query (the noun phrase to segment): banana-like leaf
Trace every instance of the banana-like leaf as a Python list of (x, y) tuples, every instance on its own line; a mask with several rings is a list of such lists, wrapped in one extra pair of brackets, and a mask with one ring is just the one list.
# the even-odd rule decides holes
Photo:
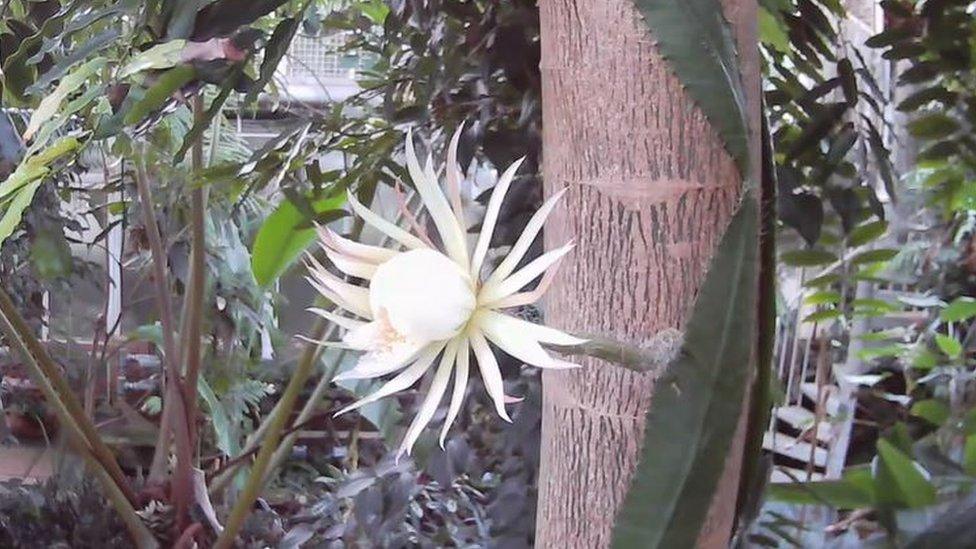
[(730, 25), (724, 18), (719, 0), (634, 0), (635, 4), (649, 28), (663, 57), (668, 60), (682, 84), (702, 110), (724, 142), (726, 149), (735, 160), (742, 175), (747, 175), (749, 167), (749, 133), (747, 119), (746, 97), (739, 69), (737, 50)]
[(682, 353), (656, 385), (648, 413), (642, 454), (630, 489), (615, 525), (614, 546), (652, 548), (693, 547), (696, 543), (725, 464), (743, 407), (746, 386), (754, 369), (753, 350), (757, 314), (758, 206), (752, 191), (747, 191), (716, 251), (687, 326)]

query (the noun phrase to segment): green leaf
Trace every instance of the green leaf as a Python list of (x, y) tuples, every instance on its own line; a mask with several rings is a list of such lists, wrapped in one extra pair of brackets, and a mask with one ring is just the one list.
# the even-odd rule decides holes
[[(291, 201), (285, 200), (264, 222), (256, 235), (252, 251), (252, 268), (255, 278), (260, 285), (267, 286), (271, 284), (286, 271), (315, 239), (315, 229), (309, 227), (303, 228), (309, 221)], [(345, 196), (341, 195), (336, 197), (324, 199), (311, 203), (316, 214), (322, 214), (339, 208), (344, 204)]]
[(180, 62), (182, 53), (186, 44), (186, 40), (173, 40), (152, 47), (134, 56), (120, 71), (118, 77), (124, 78), (142, 71), (153, 69), (167, 69), (176, 65)]
[(962, 344), (956, 339), (945, 334), (937, 333), (935, 336), (936, 343), (940, 350), (950, 358), (955, 359), (962, 355)]
[(898, 344), (889, 345), (874, 347), (867, 347), (860, 349), (857, 353), (858, 358), (863, 361), (870, 361), (877, 358), (895, 357), (900, 356), (905, 352), (905, 346)]
[(174, 156), (173, 161), (174, 165), (181, 163), (185, 155), (197, 140), (202, 138), (203, 134), (210, 126), (214, 119), (221, 111), (224, 104), (234, 89), (238, 81), (244, 74), (245, 61), (237, 64), (228, 77), (223, 81), (219, 92), (210, 104), (204, 113), (202, 119), (195, 121), (184, 137), (182, 144)]
[(976, 476), (976, 435), (969, 435), (966, 439), (963, 454), (963, 467), (967, 474), (972, 476)]
[(235, 457), (241, 452), (239, 440), (233, 435), (234, 431), (229, 417), (226, 410), (207, 381), (201, 376), (198, 380), (198, 392), (208, 406), (213, 427), (217, 446), (226, 456)]
[(842, 312), (838, 309), (830, 308), (814, 312), (806, 316), (802, 321), (808, 323), (817, 322), (823, 322), (839, 318), (842, 316)]
[(840, 275), (832, 273), (828, 273), (811, 279), (804, 282), (802, 287), (811, 288), (826, 287), (834, 284), (840, 281)]
[(72, 255), (66, 239), (63, 234), (59, 234), (49, 231), (41, 231), (32, 239), (30, 253), (31, 261), (38, 276), (42, 279), (52, 279), (69, 275), (72, 269)]
[(949, 304), (946, 308), (941, 311), (940, 316), (941, 320), (948, 322), (960, 322), (976, 316), (976, 300), (970, 297), (958, 297)]
[(0, 221), (0, 244), (2, 244), (13, 232), (22, 219), (23, 213), (29, 205), (41, 183), (40, 181), (33, 181), (33, 182), (21, 188), (12, 198), (6, 208)]
[(887, 503), (896, 503), (912, 508), (924, 507), (935, 502), (936, 496), (936, 490), (920, 471), (915, 462), (890, 442), (882, 438), (878, 440), (877, 447), (879, 461), (875, 480), (879, 490), (879, 499)]
[(862, 252), (857, 254), (851, 258), (851, 263), (855, 265), (887, 261), (897, 256), (899, 250), (891, 249), (875, 249)]
[(842, 297), (840, 293), (836, 291), (819, 291), (808, 296), (804, 299), (804, 303), (811, 305), (818, 305), (839, 303)]
[(944, 424), (949, 417), (950, 413), (949, 409), (942, 401), (935, 399), (926, 399), (914, 403), (911, 408), (910, 414), (923, 419), (936, 426), (940, 426)]
[(258, 79), (250, 88), (244, 100), (244, 105), (250, 104), (273, 78), (279, 64), (287, 52), (288, 48), (301, 25), (300, 17), (293, 17), (281, 21), (275, 28), (265, 48)]
[(818, 248), (795, 250), (785, 252), (780, 255), (780, 261), (790, 266), (799, 267), (816, 266), (829, 264), (838, 260), (837, 256), (833, 253), (823, 249)]
[(852, 230), (848, 238), (848, 246), (855, 247), (861, 246), (875, 240), (886, 233), (888, 225), (887, 221), (881, 220), (871, 222), (859, 225)]
[(30, 140), (44, 122), (50, 119), (56, 114), (62, 103), (68, 96), (79, 88), (97, 71), (106, 64), (107, 60), (103, 58), (96, 58), (82, 65), (64, 77), (55, 89), (48, 95), (43, 98), (33, 113), (24, 134), (24, 140)]
[(730, 450), (733, 435), (742, 411), (745, 388), (754, 365), (751, 360), (756, 320), (758, 211), (755, 199), (748, 191), (714, 254), (689, 322), (682, 353), (655, 387), (647, 417), (643, 449), (632, 484), (619, 514), (614, 532), (614, 547), (690, 547), (695, 545)]
[(735, 160), (742, 175), (748, 174), (749, 148), (746, 97), (740, 74), (736, 47), (731, 28), (724, 17), (721, 3), (717, 0), (687, 0), (681, 3), (670, 0), (633, 0), (648, 27), (662, 56), (668, 60), (682, 84), (701, 109), (723, 140), (727, 150)]
[(178, 90), (193, 79), (195, 75), (195, 69), (189, 65), (181, 65), (169, 70), (162, 74), (146, 92), (140, 100), (133, 104), (124, 117), (124, 124), (129, 125), (138, 123), (151, 113), (160, 107)]
[(806, 482), (769, 484), (768, 494), (769, 500), (800, 505), (827, 505), (839, 509), (854, 509), (871, 507), (874, 503), (874, 493), (870, 490), (865, 490), (863, 486), (846, 479), (841, 480)]
[(959, 129), (959, 123), (953, 118), (945, 114), (936, 112), (928, 114), (911, 121), (908, 125), (909, 132), (914, 136), (919, 138), (932, 140), (946, 137), (952, 134)]

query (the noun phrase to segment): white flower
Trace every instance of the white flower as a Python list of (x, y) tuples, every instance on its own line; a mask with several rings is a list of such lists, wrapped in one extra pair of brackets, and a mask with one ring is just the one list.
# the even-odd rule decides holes
[[(406, 157), (410, 175), (445, 249), (437, 250), (424, 235), (414, 235), (377, 215), (348, 194), (354, 212), (406, 250), (402, 251), (362, 244), (343, 238), (327, 228), (320, 229), (321, 244), (329, 260), (346, 274), (369, 281), (369, 288), (353, 285), (335, 276), (309, 254), (310, 283), (348, 315), (317, 309), (310, 309), (347, 330), (342, 342), (320, 342), (325, 345), (345, 347), (365, 352), (354, 367), (335, 379), (367, 379), (397, 373), (377, 391), (341, 410), (340, 414), (409, 388), (431, 369), (435, 371), (429, 390), (401, 445), (397, 456), (409, 451), (438, 408), (454, 371), (454, 382), (449, 408), (440, 437), (441, 446), (462, 405), (469, 373), (469, 357), (472, 351), (486, 388), (500, 417), (509, 421), (500, 370), (488, 342), (529, 365), (546, 368), (568, 368), (576, 365), (551, 357), (541, 344), (574, 345), (585, 341), (554, 329), (521, 320), (500, 311), (536, 302), (549, 284), (560, 260), (571, 250), (572, 244), (550, 251), (516, 270), (563, 192), (549, 199), (531, 219), (505, 259), (482, 281), (482, 268), (503, 199), (522, 161), (510, 165), (494, 187), (475, 248), (470, 250), (465, 236), (459, 186), (462, 177), (456, 159), (460, 129), (449, 146), (446, 179), (451, 204), (440, 187), (430, 158), (422, 169), (417, 159), (409, 132), (406, 141)], [(535, 290), (522, 292), (523, 287), (540, 277), (544, 277)]]

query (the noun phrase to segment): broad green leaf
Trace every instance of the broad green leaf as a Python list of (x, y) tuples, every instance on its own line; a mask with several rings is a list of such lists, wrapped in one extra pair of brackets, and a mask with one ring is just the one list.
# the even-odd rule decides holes
[(690, 318), (681, 355), (670, 367), (666, 375), (669, 379), (656, 384), (647, 417), (643, 448), (633, 481), (617, 519), (613, 544), (618, 547), (690, 547), (695, 545), (727, 458), (743, 405), (745, 387), (755, 366), (751, 361), (756, 321), (758, 212), (753, 193), (748, 191), (715, 252)]
[(887, 261), (893, 258), (898, 254), (898, 250), (892, 249), (875, 249), (873, 250), (868, 250), (857, 254), (851, 258), (851, 263), (857, 265), (869, 263), (873, 263)]
[(176, 65), (180, 62), (182, 53), (186, 44), (186, 40), (172, 40), (152, 47), (134, 56), (120, 71), (118, 77), (124, 78), (142, 71), (153, 69), (167, 69)]
[(886, 233), (888, 225), (887, 221), (879, 220), (860, 225), (854, 228), (851, 232), (848, 238), (848, 246), (855, 247), (861, 246), (875, 240)]
[[(309, 221), (290, 200), (285, 200), (264, 222), (256, 235), (252, 251), (252, 268), (256, 281), (263, 286), (270, 285), (289, 268), (315, 239), (315, 229), (307, 226)], [(338, 209), (344, 204), (345, 196), (341, 195), (336, 197), (323, 199), (311, 204), (316, 214), (321, 214)]]
[(894, 357), (901, 356), (905, 351), (905, 347), (900, 344), (889, 345), (876, 347), (868, 347), (860, 349), (857, 353), (858, 358), (863, 361), (870, 361), (877, 358)]
[(948, 322), (958, 322), (970, 319), (976, 315), (976, 300), (970, 297), (958, 297), (949, 304), (946, 308), (941, 311), (940, 316), (941, 320)]
[(828, 273), (811, 279), (804, 282), (803, 286), (807, 288), (818, 288), (832, 285), (840, 281), (840, 275), (832, 273)]
[(803, 249), (784, 252), (780, 255), (780, 261), (790, 266), (799, 267), (826, 265), (838, 260), (837, 256), (831, 252), (817, 248), (812, 249)]
[(124, 124), (129, 125), (138, 123), (151, 113), (160, 107), (178, 90), (193, 79), (195, 75), (195, 69), (189, 65), (182, 65), (173, 68), (160, 75), (153, 85), (148, 89), (141, 99), (131, 106), (124, 116)]
[(52, 145), (33, 155), (26, 157), (10, 175), (0, 185), (0, 207), (3, 211), (0, 221), (0, 245), (13, 233), (21, 220), (23, 212), (29, 205), (44, 176), (48, 174), (50, 170), (49, 165), (61, 157), (75, 150), (80, 144), (75, 137), (62, 137)]
[(726, 149), (735, 160), (742, 175), (747, 175), (749, 170), (748, 131), (746, 97), (739, 69), (738, 55), (732, 29), (724, 17), (721, 3), (717, 0), (687, 0), (681, 3), (670, 0), (633, 0), (644, 21), (648, 26), (658, 49), (669, 62), (684, 87), (702, 110), (724, 142)]
[(876, 476), (876, 481), (879, 491), (879, 498), (886, 503), (900, 504), (912, 508), (924, 507), (935, 502), (936, 496), (936, 491), (934, 487), (919, 470), (919, 466), (908, 456), (884, 438), (878, 440), (877, 446), (878, 456), (878, 466)]
[(923, 419), (936, 426), (940, 426), (944, 424), (949, 417), (950, 412), (946, 404), (939, 400), (935, 399), (926, 399), (914, 403), (911, 408), (910, 414)]
[(956, 339), (945, 334), (937, 333), (935, 336), (936, 343), (940, 350), (950, 358), (955, 359), (962, 355), (962, 344)]
[(911, 366), (916, 369), (921, 370), (930, 370), (936, 367), (939, 362), (939, 357), (923, 345), (917, 345), (910, 354)]
[(62, 103), (69, 95), (81, 87), (88, 79), (105, 65), (107, 61), (105, 58), (96, 58), (82, 65), (64, 77), (52, 92), (43, 98), (33, 113), (24, 134), (24, 140), (30, 140), (44, 122), (50, 119), (56, 114)]

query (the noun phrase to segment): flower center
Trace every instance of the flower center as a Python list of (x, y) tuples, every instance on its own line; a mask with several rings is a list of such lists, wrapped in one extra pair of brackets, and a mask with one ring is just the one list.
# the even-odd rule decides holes
[(458, 333), (470, 318), (476, 306), (476, 300), (470, 279), (465, 271), (443, 254), (429, 249), (418, 249), (398, 254), (378, 267), (370, 283), (370, 303), (374, 318), (379, 318), (384, 311), (392, 328), (409, 340), (428, 342), (449, 339)]

